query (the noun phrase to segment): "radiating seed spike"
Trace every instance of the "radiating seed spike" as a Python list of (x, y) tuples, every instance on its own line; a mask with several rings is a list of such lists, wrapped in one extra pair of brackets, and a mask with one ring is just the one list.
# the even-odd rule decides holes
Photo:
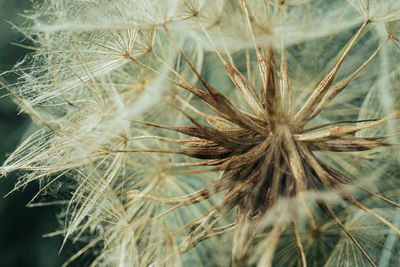
[(312, 114), (315, 107), (321, 100), (327, 91), (330, 87), (341, 65), (351, 49), (354, 45), (370, 21), (366, 20), (355, 35), (347, 46), (341, 57), (331, 71), (326, 75), (313, 92), (306, 102), (299, 111), (298, 111), (293, 120), (295, 125), (300, 128), (309, 122), (311, 114)]

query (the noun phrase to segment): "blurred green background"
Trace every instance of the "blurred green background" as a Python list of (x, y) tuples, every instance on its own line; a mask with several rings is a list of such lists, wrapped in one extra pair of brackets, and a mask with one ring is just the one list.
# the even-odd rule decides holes
[[(62, 241), (61, 237), (44, 238), (43, 235), (59, 229), (60, 225), (57, 219), (57, 215), (60, 211), (60, 207), (51, 207), (29, 208), (25, 206), (39, 189), (39, 184), (30, 184), (23, 190), (18, 191), (5, 198), (3, 196), (13, 189), (18, 177), (18, 173), (13, 173), (0, 179), (0, 266), (5, 267), (24, 266), (50, 267), (62, 265), (76, 250), (78, 245), (69, 244), (59, 256), (58, 251)], [(21, 59), (29, 51), (14, 44), (22, 42), (23, 37), (16, 29), (12, 29), (10, 22), (20, 26), (24, 19), (20, 14), (29, 9), (31, 4), (29, 0), (0, 0), (0, 73), (11, 69), (16, 62)], [(8, 153), (12, 152), (17, 146), (30, 123), (29, 118), (25, 115), (18, 115), (17, 107), (9, 97), (1, 97), (0, 102), (0, 164), (4, 161)], [(83, 266), (83, 262), (78, 261), (69, 266)], [(0, 92), (1, 96), (7, 93), (3, 88)]]

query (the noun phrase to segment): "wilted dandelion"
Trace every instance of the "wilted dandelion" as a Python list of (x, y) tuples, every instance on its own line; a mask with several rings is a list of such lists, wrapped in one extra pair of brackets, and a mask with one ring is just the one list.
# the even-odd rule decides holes
[(399, 72), (399, 34), (400, 4), (396, 1), (321, 1), (317, 0), (289, 1), (223, 1), (179, 0), (157, 1), (132, 0), (128, 1), (43, 1), (29, 17), (33, 23), (26, 31), (36, 51), (17, 66), (14, 72), (21, 75), (18, 83), (7, 87), (26, 113), (44, 127), (25, 141), (5, 162), (2, 171), (27, 170), (19, 188), (34, 180), (47, 180), (44, 190), (58, 184), (64, 185), (72, 194), (65, 213), (65, 238), (88, 240), (86, 245), (67, 264), (93, 247), (101, 247), (92, 265), (147, 266), (224, 266), (229, 265), (288, 266), (399, 265), (398, 190), (397, 135)]

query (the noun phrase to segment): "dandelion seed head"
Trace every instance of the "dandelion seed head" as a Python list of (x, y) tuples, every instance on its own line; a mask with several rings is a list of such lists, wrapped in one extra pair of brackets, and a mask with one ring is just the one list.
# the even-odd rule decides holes
[(318, 257), (318, 264), (375, 264), (389, 258), (390, 263), (397, 262), (396, 245), (389, 245), (390, 233), (400, 234), (394, 219), (399, 205), (396, 196), (396, 160), (389, 156), (398, 153), (398, 60), (398, 2), (345, 0), (233, 1), (172, 0), (84, 1), (60, 1), (42, 1), (28, 17), (32, 23), (25, 31), (35, 46), (35, 51), (14, 68), (19, 77), (16, 84), (10, 85), (21, 108), (43, 127), (28, 138), (8, 158), (0, 171), (27, 171), (17, 188), (35, 180), (48, 180), (42, 192), (58, 183), (69, 192), (71, 200), (65, 209), (64, 239), (78, 240), (84, 238), (90, 242), (65, 264), (91, 249), (99, 250), (93, 266), (195, 266), (210, 265), (305, 266)]
[(346, 0), (366, 19), (377, 21), (387, 21), (398, 20), (399, 18), (400, 5), (398, 1), (392, 0), (387, 1), (377, 0)]

